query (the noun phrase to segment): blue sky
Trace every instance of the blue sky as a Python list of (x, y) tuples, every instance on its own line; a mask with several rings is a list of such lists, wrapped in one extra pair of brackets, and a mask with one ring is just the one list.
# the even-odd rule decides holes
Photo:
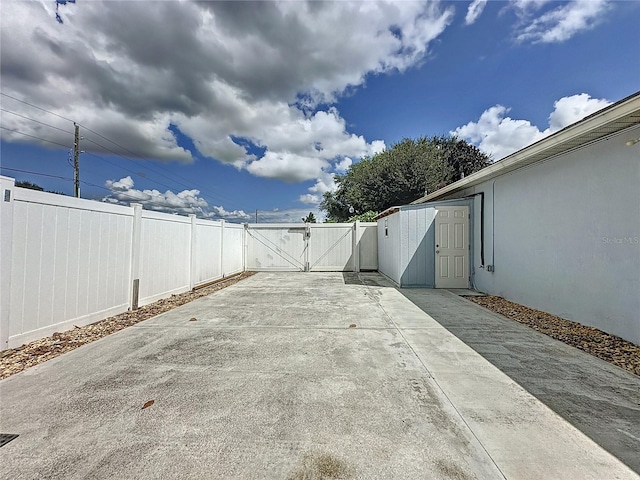
[(69, 163), (69, 147), (73, 142), (73, 120), (81, 125), (81, 196), (115, 203), (142, 202), (146, 208), (241, 222), (252, 219), (257, 208), (260, 221), (297, 221), (309, 211), (316, 212), (322, 193), (335, 187), (332, 175), (405, 137), (454, 133), (481, 148), (497, 160), (640, 89), (640, 6), (638, 2), (520, 0), (511, 2), (432, 2), (348, 3), (154, 2), (98, 2), (79, 1), (58, 7), (63, 24), (55, 21), (55, 1), (1, 3), (1, 174), (71, 194), (73, 171)]

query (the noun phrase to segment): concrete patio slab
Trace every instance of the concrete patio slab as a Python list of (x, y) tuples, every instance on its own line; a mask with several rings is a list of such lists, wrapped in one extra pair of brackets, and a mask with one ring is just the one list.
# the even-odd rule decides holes
[[(378, 274), (300, 273), (261, 273), (239, 283), (83, 347), (0, 382), (0, 432), (21, 434), (0, 450), (0, 478), (239, 478), (319, 478), (323, 472), (350, 478), (502, 479), (506, 478), (638, 478), (634, 472), (553, 411), (453, 333), (419, 304), (410, 300)], [(511, 348), (487, 344), (495, 355), (505, 355)], [(445, 298), (437, 297), (436, 308), (452, 311)], [(471, 304), (476, 314), (485, 310)]]
[[(454, 391), (461, 382), (472, 391), (474, 387), (474, 376), (480, 379), (476, 387), (481, 390), (488, 380), (482, 377), (489, 366), (500, 372), (507, 380), (520, 386), (531, 397), (550, 409), (636, 472), (640, 471), (640, 378), (620, 368), (492, 312), (443, 290), (405, 289), (402, 293), (478, 355), (474, 362), (470, 353), (465, 354), (452, 348), (448, 352), (429, 356), (433, 371), (441, 373), (435, 377), (445, 390)], [(467, 366), (466, 371), (452, 368), (459, 359)], [(419, 333), (404, 332), (410, 341)], [(421, 343), (427, 345), (430, 339), (421, 339)], [(494, 376), (494, 387), (501, 385)], [(493, 396), (500, 397), (498, 388)], [(501, 409), (495, 409), (494, 414), (498, 414)]]

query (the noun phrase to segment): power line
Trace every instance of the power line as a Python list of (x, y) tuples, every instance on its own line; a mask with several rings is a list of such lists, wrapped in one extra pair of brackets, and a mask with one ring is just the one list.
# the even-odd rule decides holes
[(45, 109), (41, 107), (35, 105), (2, 92), (0, 92), (0, 95), (7, 97), (24, 104), (28, 105), (32, 107), (50, 114), (73, 123), (73, 120)]
[[(92, 140), (89, 138), (84, 137), (84, 141), (85, 140), (97, 146), (106, 150), (119, 157), (123, 159), (137, 164), (134, 160), (128, 157), (121, 154), (110, 148)], [(177, 182), (172, 178), (156, 171), (154, 173), (185, 187), (190, 189), (190, 186)], [(160, 182), (153, 180), (154, 182), (167, 188), (173, 188)], [(142, 168), (147, 168), (149, 171), (153, 171), (148, 164)], [(104, 138), (112, 143), (116, 144), (115, 143), (99, 135), (102, 138)], [(84, 128), (91, 131), (82, 125), (80, 125)]]
[[(139, 155), (125, 147), (93, 130), (82, 124), (77, 124), (79, 125), (86, 130), (111, 143), (128, 152), (131, 154), (135, 157), (140, 157)], [(110, 150), (111, 151), (116, 154), (118, 154), (117, 153)]]
[[(129, 172), (137, 176), (141, 176), (140, 173), (122, 166), (110, 161), (105, 158), (90, 152), (85, 152), (85, 155), (89, 155), (94, 157), (105, 162)], [(152, 179), (152, 182), (172, 190), (173, 187), (162, 183)], [(90, 141), (92, 140), (87, 140)]]
[[(3, 108), (0, 108), (0, 110), (17, 116), (55, 129), (70, 134), (75, 134), (73, 132), (59, 128), (54, 126)], [(68, 148), (72, 148), (72, 147), (29, 134), (5, 127), (0, 127), (1, 128), (11, 132), (41, 140), (50, 143)], [(116, 163), (107, 161), (106, 159), (90, 152), (84, 152), (110, 164), (128, 171), (136, 175), (139, 175), (139, 173), (116, 164)], [(90, 139), (84, 139), (104, 149), (127, 160), (134, 161), (119, 154), (111, 149)], [(171, 190), (173, 187), (154, 180), (150, 180), (155, 183)], [(165, 175), (159, 174), (169, 179), (171, 178), (165, 176)], [(102, 137), (102, 136), (91, 130), (94, 133)], [(89, 130), (89, 129), (83, 126), (83, 128)], [(182, 185), (188, 188), (190, 186)]]
[[(66, 148), (72, 149), (73, 147), (49, 140), (45, 139), (41, 137), (29, 134), (5, 127), (0, 126), (0, 128), (10, 132), (37, 139), (45, 142), (50, 143)], [(126, 170), (136, 175), (140, 175), (138, 173), (124, 167), (108, 161), (104, 158), (89, 152), (85, 152), (83, 153), (88, 154), (119, 168)], [(116, 155), (127, 160), (134, 161), (117, 153), (89, 139), (84, 139), (86, 140), (108, 150), (113, 152)], [(152, 182), (162, 186), (171, 190), (174, 188), (156, 180), (151, 180)], [(215, 200), (213, 197), (205, 193), (202, 197), (205, 198), (209, 198), (210, 201)], [(171, 178), (157, 172), (155, 173), (171, 180)], [(80, 182), (91, 186), (98, 186), (82, 181)], [(29, 173), (37, 175), (39, 174), (35, 172), (22, 172), (25, 173)], [(135, 200), (138, 198), (137, 197), (127, 196)], [(56, 178), (67, 179), (64, 177), (52, 177)], [(12, 170), (6, 167), (2, 167), (8, 170)], [(183, 186), (189, 188), (189, 186), (183, 184)], [(105, 189), (104, 187), (99, 186), (97, 187)], [(233, 204), (234, 202), (228, 202)], [(19, 170), (14, 170), (15, 171), (21, 171)], [(40, 174), (45, 176), (45, 174)], [(123, 195), (125, 194), (119, 193)]]
[[(82, 124), (79, 124), (82, 128), (113, 144), (136, 157), (140, 158), (140, 155), (112, 140), (89, 128)], [(182, 179), (201, 189), (205, 188), (188, 179), (168, 170), (160, 165), (156, 165), (156, 167), (170, 173), (173, 177), (177, 177)], [(90, 140), (93, 143), (121, 157), (131, 161), (134, 161), (104, 146)], [(172, 178), (165, 175), (161, 174), (156, 171), (157, 174), (169, 179), (186, 188), (191, 188), (191, 186), (176, 181)], [(233, 200), (220, 196), (219, 195), (220, 200), (234, 204), (238, 206)]]
[(45, 142), (57, 145), (63, 147), (68, 148), (72, 148), (72, 147), (68, 145), (64, 145), (60, 143), (42, 138), (37, 136), (18, 131), (18, 130), (11, 129), (6, 127), (0, 126), (0, 129), (6, 130), (10, 132), (37, 139)]
[[(178, 181), (171, 177), (176, 177), (184, 179), (186, 181), (191, 182), (190, 180), (185, 178), (158, 165), (154, 165), (154, 167), (166, 171), (173, 176), (169, 176), (159, 172), (151, 168), (150, 164), (145, 166), (150, 171), (183, 187), (190, 189), (194, 187), (204, 188), (196, 184), (188, 185)], [(121, 158), (139, 165), (136, 161), (126, 156), (119, 153), (111, 148), (97, 142), (85, 136), (83, 139), (99, 147), (104, 149)], [(218, 195), (220, 194), (214, 195), (201, 190), (202, 197), (207, 198), (211, 201), (217, 202), (219, 201), (237, 206), (239, 206), (236, 202), (228, 198)], [(83, 128), (114, 144), (127, 151), (129, 150), (115, 142), (97, 133), (83, 125), (79, 124)], [(152, 179), (153, 182), (170, 189), (174, 188)]]
[(28, 117), (12, 111), (2, 108), (0, 108), (0, 112), (1, 111), (20, 117), (31, 121), (60, 131), (66, 133), (71, 134), (75, 133), (74, 132), (57, 127), (41, 121)]
[(40, 176), (53, 178), (65, 180), (69, 181), (73, 181), (73, 178), (59, 176), (57, 175), (46, 174), (37, 172), (30, 171), (19, 169), (12, 168), (2, 166), (4, 167), (0, 167), (2, 170), (6, 170), (16, 172), (30, 174)]
[[(59, 179), (72, 182), (74, 181), (74, 178), (42, 173), (25, 170), (21, 169), (17, 169), (8, 167), (0, 167), (0, 169), (15, 172), (22, 173), (44, 177)], [(81, 181), (80, 183), (90, 186), (102, 189), (110, 193), (114, 193), (106, 187), (100, 185), (85, 181)], [(118, 195), (124, 197), (128, 198), (134, 201), (142, 201), (140, 198), (132, 195), (129, 195), (123, 192), (118, 192)], [(154, 204), (160, 206), (167, 207), (165, 204), (148, 198), (145, 202), (149, 204)]]
[[(157, 171), (153, 172), (183, 187), (190, 189), (194, 186), (200, 189), (203, 197), (207, 197), (211, 200), (215, 202), (219, 201), (233, 205), (240, 206), (235, 201), (223, 196), (206, 193), (204, 187), (159, 165), (154, 165), (159, 169), (163, 170), (173, 175), (170, 177)], [(129, 149), (86, 126), (71, 119), (55, 113), (51, 111), (10, 95), (0, 91), (1, 95), (42, 111), (78, 125), (88, 131), (138, 158), (143, 158)], [(90, 139), (82, 138), (128, 161), (136, 162), (110, 148), (100, 144)], [(69, 148), (74, 148), (69, 146), (64, 145), (35, 136), (2, 127), (7, 130), (26, 136), (39, 139), (46, 142)], [(74, 132), (69, 132), (19, 114), (2, 109), (9, 113), (13, 113), (24, 118), (55, 128), (70, 134)], [(176, 181), (175, 177), (180, 178), (192, 184), (190, 185)], [(151, 181), (170, 189), (173, 188), (151, 179)], [(148, 165), (145, 167), (150, 171), (155, 171)]]

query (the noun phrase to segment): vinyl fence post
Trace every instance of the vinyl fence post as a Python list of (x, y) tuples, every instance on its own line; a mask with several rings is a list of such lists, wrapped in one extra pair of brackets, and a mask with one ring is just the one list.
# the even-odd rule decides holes
[(139, 298), (139, 286), (141, 249), (142, 208), (142, 204), (132, 203), (130, 204), (134, 211), (133, 214), (132, 243), (131, 254), (131, 276), (130, 274), (131, 282), (130, 284), (132, 289), (131, 294), (130, 309), (134, 310), (138, 308)]
[(361, 233), (360, 226), (360, 222), (361, 221), (357, 220), (354, 222), (353, 243), (354, 272), (359, 273), (360, 271), (360, 237)]
[(195, 214), (190, 214), (189, 217), (191, 222), (190, 235), (190, 253), (189, 276), (190, 281), (189, 286), (189, 290), (193, 290), (195, 283), (196, 272), (197, 264), (196, 254), (197, 242), (196, 236), (197, 236), (196, 230), (197, 230), (196, 218)]
[(244, 223), (243, 226), (244, 226), (243, 235), (243, 245), (242, 254), (243, 258), (242, 259), (243, 271), (247, 271), (247, 267), (248, 245), (248, 223)]
[(220, 220), (221, 224), (220, 233), (221, 237), (220, 244), (220, 263), (221, 275), (223, 279), (225, 277), (224, 260), (224, 235), (225, 221), (226, 220), (222, 219)]
[(13, 227), (14, 207), (15, 185), (15, 179), (7, 177), (0, 176), (0, 192), (2, 196), (0, 200), (0, 280), (0, 351), (8, 348), (10, 317), (11, 283), (12, 267)]
[(305, 223), (304, 244), (304, 269), (305, 273), (310, 271), (309, 256), (309, 251), (311, 232), (311, 227), (309, 223)]

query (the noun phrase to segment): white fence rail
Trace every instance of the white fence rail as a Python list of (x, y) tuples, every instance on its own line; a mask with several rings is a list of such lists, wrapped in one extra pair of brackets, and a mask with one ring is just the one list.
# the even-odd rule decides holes
[(135, 305), (143, 305), (173, 294), (187, 291), (197, 285), (243, 271), (243, 226), (160, 213), (145, 211), (139, 205), (128, 207), (68, 197), (15, 187), (13, 178), (0, 177), (1, 192), (0, 225), (1, 242), (0, 269), (1, 288), (0, 321), (0, 349), (11, 348), (65, 329), (88, 324), (124, 311)]

